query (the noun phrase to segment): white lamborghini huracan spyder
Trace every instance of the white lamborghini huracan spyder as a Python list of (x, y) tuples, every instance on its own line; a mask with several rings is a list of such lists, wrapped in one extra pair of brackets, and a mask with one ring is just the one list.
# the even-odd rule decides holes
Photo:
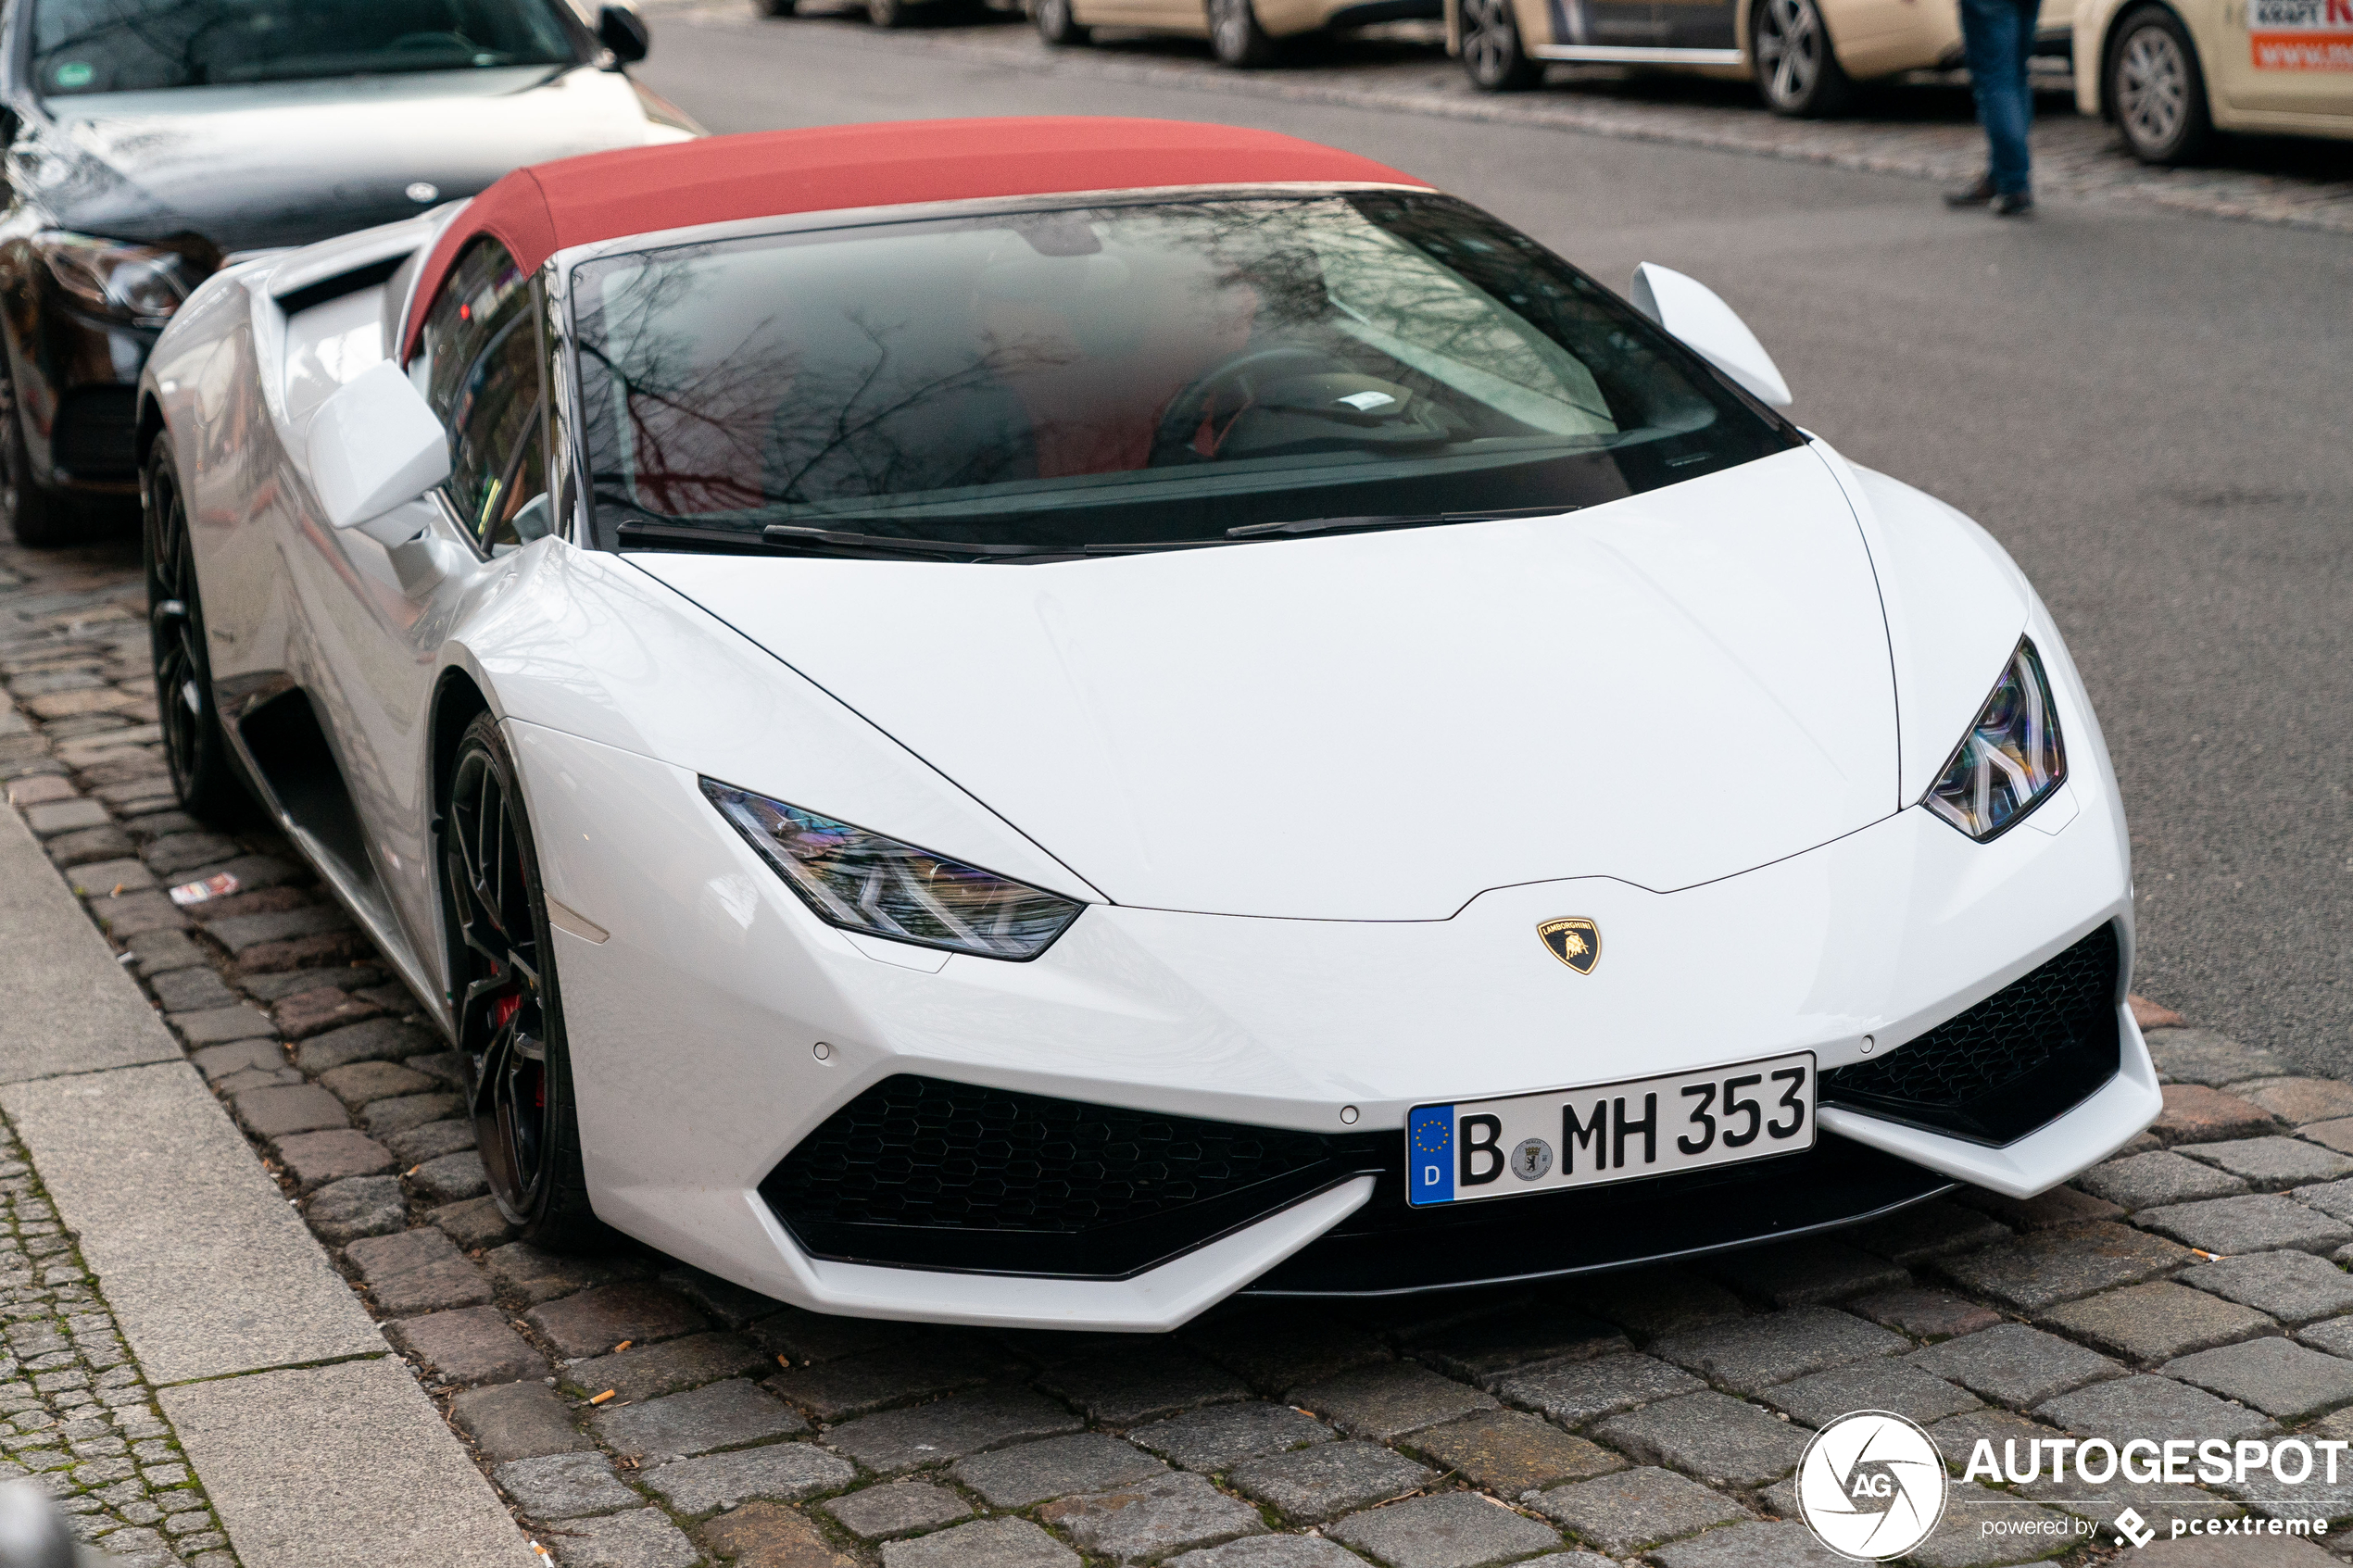
[(473, 1115), (498, 1202), (542, 1246), (575, 1245), (609, 1225), (742, 1285), (820, 1311), (973, 1323), (1164, 1330), (1234, 1292), (1367, 1296), (1591, 1271), (1850, 1224), (1968, 1182), (2021, 1197), (2059, 1183), (2129, 1140), (2159, 1109), (2156, 1074), (2124, 1003), (2133, 947), (2126, 827), (2098, 727), (2057, 627), (2014, 564), (1974, 523), (1788, 424), (1779, 370), (1722, 301), (1679, 273), (1642, 268), (1628, 304), (1499, 220), (1390, 168), (1282, 136), (1166, 122), (1044, 119), (842, 127), (608, 153), (520, 170), (465, 205), (223, 270), (178, 312), (145, 372), (140, 423), (157, 671), (176, 782), (199, 811), (256, 793), (477, 1064)]

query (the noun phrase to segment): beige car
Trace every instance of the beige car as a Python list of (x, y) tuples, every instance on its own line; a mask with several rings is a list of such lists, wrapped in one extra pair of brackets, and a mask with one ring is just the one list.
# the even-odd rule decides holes
[(2218, 130), (2353, 138), (2353, 0), (2081, 0), (2073, 21), (2079, 107), (2116, 121), (2133, 153), (2147, 163), (2170, 165), (2196, 158)]
[(1215, 56), (1227, 66), (1248, 69), (1272, 63), (1285, 40), (1320, 31), (1408, 19), (1436, 19), (1441, 16), (1442, 0), (1030, 0), (1029, 10), (1038, 31), (1048, 44), (1060, 46), (1087, 44), (1095, 27), (1139, 30), (1209, 40)]
[[(1961, 38), (1957, 0), (1445, 0), (1449, 44), (1478, 87), (1489, 91), (1518, 90), (1539, 84), (1548, 60), (1627, 64), (1692, 71), (1718, 77), (1753, 76), (1768, 107), (1787, 116), (1833, 115), (1846, 104), (1856, 82), (1960, 64)], [(2070, 44), (2073, 0), (2045, 0), (2039, 16), (2038, 53), (2064, 54)]]

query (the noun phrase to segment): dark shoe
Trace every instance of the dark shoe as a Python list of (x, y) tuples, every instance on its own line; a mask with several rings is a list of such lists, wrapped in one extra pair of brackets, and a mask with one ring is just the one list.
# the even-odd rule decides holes
[(1967, 187), (1946, 191), (1943, 199), (1949, 207), (1959, 209), (1986, 205), (1996, 194), (1990, 173), (1985, 174)]
[(2032, 217), (2034, 203), (2031, 192), (1999, 193), (1992, 199), (1991, 209), (1996, 217), (2020, 218)]

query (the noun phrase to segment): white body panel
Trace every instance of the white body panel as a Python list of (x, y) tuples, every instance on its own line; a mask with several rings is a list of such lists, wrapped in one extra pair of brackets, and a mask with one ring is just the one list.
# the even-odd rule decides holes
[[(405, 303), (371, 288), (286, 320), (260, 262), (208, 282), (163, 337), (145, 383), (185, 481), (223, 708), (292, 684), (309, 693), (360, 822), (363, 865), (299, 833), (298, 841), (436, 1010), (447, 981), (433, 854), (431, 696), (451, 678), (472, 682), (503, 722), (522, 772), (547, 888), (591, 1194), (602, 1219), (715, 1274), (816, 1310), (946, 1321), (1164, 1331), (1255, 1279), (1366, 1204), (1373, 1182), (1355, 1176), (1126, 1280), (1063, 1280), (877, 1268), (808, 1257), (756, 1191), (785, 1154), (858, 1091), (897, 1073), (1307, 1132), (1396, 1133), (1410, 1107), (1624, 1079), (1806, 1050), (1830, 1070), (1946, 1021), (2109, 922), (2131, 951), (2130, 864), (2122, 809), (2095, 719), (2056, 626), (1998, 546), (1948, 508), (1816, 445), (1576, 514), (1023, 568), (597, 553), (558, 535), (491, 560), (476, 555), (438, 501), (409, 508), (421, 538), (394, 546), (329, 527), (299, 453), (316, 408), (383, 357), (384, 325)], [(1087, 904), (1043, 956), (1017, 964), (853, 936), (821, 922), (700, 794), (701, 776), (781, 797)], [(1916, 806), (2023, 632), (2042, 651), (2070, 755), (2069, 783), (2017, 830), (1980, 845)], [(2024, 1196), (2103, 1159), (2157, 1112), (2155, 1075), (2119, 997), (2123, 1071), (2036, 1133), (1998, 1149), (1824, 1107), (1822, 1127), (1944, 1174)], [(1607, 945), (1592, 974), (1572, 974), (1535, 939), (1537, 922), (1567, 914), (1599, 921)], [(273, 265), (332, 276), (329, 246)]]
[[(1570, 515), (959, 574), (922, 563), (632, 556), (950, 775), (1119, 903), (1222, 913), (1367, 920), (1440, 920), (1488, 887), (1574, 875), (1605, 875), (1662, 891), (1732, 874), (1850, 833), (1897, 809), (1894, 691), (1869, 558), (1836, 482), (1813, 452), (1801, 450)], [(874, 604), (896, 607), (887, 653), (876, 649), (869, 623)], [(1431, 832), (1443, 833), (1445, 854), (1402, 852)]]
[[(879, 1312), (867, 1286), (840, 1285), (792, 1247), (751, 1189), (801, 1137), (857, 1090), (901, 1071), (1223, 1120), (1333, 1132), (1348, 1106), (1370, 1127), (1399, 1128), (1414, 1104), (1592, 1083), (1812, 1048), (1826, 1069), (1863, 1060), (1862, 1037), (1903, 1040), (1999, 989), (2104, 921), (2128, 917), (2123, 825), (2111, 793), (2096, 793), (2055, 834), (2022, 829), (1979, 847), (1919, 809), (1768, 868), (1667, 896), (1594, 877), (1493, 889), (1450, 920), (1400, 922), (1268, 920), (1100, 906), (1030, 964), (952, 956), (934, 973), (877, 960), (815, 918), (702, 802), (691, 771), (536, 727), (516, 726), (552, 895), (610, 933), (604, 944), (561, 944), (567, 1013), (600, 1214), (666, 1250), (752, 1288), (822, 1309)], [(2025, 1197), (2061, 1181), (2132, 1137), (2160, 1109), (2154, 1073), (2125, 1014), (2125, 1071), (2108, 1089), (2041, 1132), (1998, 1151), (1827, 1108), (1823, 1125), (1947, 1173)], [(953, 1315), (925, 1288), (922, 1308), (887, 1314), (1027, 1322), (1036, 1286), (944, 1274), (963, 1283)], [(1572, 976), (1533, 939), (1538, 922), (1567, 911), (1594, 917), (1610, 937), (1593, 975)], [(1089, 1327), (1170, 1327), (1154, 1312), (1111, 1318), (1104, 1290), (1074, 1288)], [(1253, 1253), (1226, 1278), (1237, 1289), (1271, 1262)], [(1278, 1217), (1267, 1240), (1295, 1246)], [(2021, 909), (2040, 936), (2022, 942)]]

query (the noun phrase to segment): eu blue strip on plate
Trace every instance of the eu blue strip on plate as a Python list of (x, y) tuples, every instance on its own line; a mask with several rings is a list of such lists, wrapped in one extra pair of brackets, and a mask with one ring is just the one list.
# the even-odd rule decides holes
[(1454, 1196), (1453, 1106), (1420, 1107), (1410, 1111), (1408, 1125), (1408, 1195), (1411, 1205), (1451, 1202)]

